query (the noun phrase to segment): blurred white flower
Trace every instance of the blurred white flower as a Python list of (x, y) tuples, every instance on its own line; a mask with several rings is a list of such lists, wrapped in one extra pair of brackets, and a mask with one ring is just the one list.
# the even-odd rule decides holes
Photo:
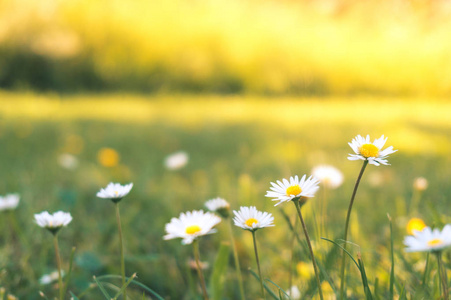
[(348, 159), (351, 160), (367, 160), (369, 164), (372, 164), (378, 167), (380, 164), (389, 165), (386, 159), (389, 155), (397, 151), (398, 150), (393, 150), (393, 145), (381, 151), (387, 140), (383, 134), (379, 139), (375, 139), (373, 143), (370, 141), (370, 137), (368, 134), (366, 138), (364, 138), (358, 134), (352, 141), (351, 143), (348, 143), (355, 153), (356, 154), (349, 154)]
[(165, 225), (166, 235), (162, 238), (166, 240), (177, 238), (182, 238), (182, 244), (190, 244), (197, 238), (204, 235), (215, 233), (217, 229), (213, 229), (214, 226), (221, 222), (221, 218), (212, 213), (208, 212), (203, 213), (203, 210), (198, 211), (194, 210), (194, 211), (180, 214), (179, 218), (172, 218), (170, 222)]
[(100, 190), (96, 195), (96, 196), (100, 198), (109, 199), (116, 203), (117, 202), (118, 202), (124, 197), (129, 194), (129, 193), (133, 186), (133, 183), (128, 184), (126, 185), (122, 185), (118, 183), (112, 183), (112, 182), (108, 184), (106, 188)]
[(189, 157), (187, 153), (183, 151), (181, 151), (172, 154), (166, 157), (165, 161), (165, 165), (167, 169), (171, 170), (175, 170), (179, 169), (183, 167), (188, 163)]
[(301, 293), (298, 287), (294, 285), (287, 291), (287, 293), (292, 300), (297, 300), (301, 299)]
[[(54, 272), (44, 275), (39, 279), (39, 283), (42, 285), (46, 285), (58, 280), (58, 271), (54, 271)], [(64, 271), (62, 271), (62, 276), (64, 276)]]
[(418, 191), (423, 191), (427, 189), (428, 187), (428, 180), (426, 178), (422, 177), (417, 177), (416, 179), (415, 177), (413, 184), (413, 188)]
[(311, 174), (326, 186), (333, 189), (339, 187), (343, 182), (343, 173), (338, 169), (333, 166), (329, 165), (321, 165), (314, 167)]
[(432, 231), (430, 227), (426, 227), (421, 231), (414, 231), (414, 235), (410, 236), (406, 236), (404, 240), (404, 245), (406, 245), (405, 251), (408, 252), (433, 251), (439, 251), (447, 247), (451, 246), (451, 225), (449, 224), (444, 227), (442, 231), (437, 228)]
[(20, 198), (18, 194), (9, 194), (7, 195), (3, 196), (5, 197), (0, 196), (0, 211), (7, 210), (11, 210), (15, 209), (18, 206)]
[(45, 228), (52, 232), (54, 234), (61, 228), (68, 225), (72, 220), (72, 216), (68, 213), (67, 212), (59, 211), (55, 212), (52, 216), (48, 211), (44, 211), (42, 212), (34, 215), (36, 223), (41, 227)]
[(69, 170), (73, 170), (77, 168), (79, 163), (78, 159), (73, 155), (66, 153), (62, 153), (64, 154), (60, 154), (57, 159), (58, 160), (58, 164), (62, 167)]
[(276, 226), (273, 224), (274, 218), (271, 213), (258, 211), (254, 205), (250, 207), (240, 207), (240, 211), (233, 211), (235, 216), (233, 220), (235, 225), (242, 228), (250, 231), (254, 231), (261, 228)]
[(277, 180), (277, 184), (272, 182), (271, 183), (272, 186), (265, 196), (268, 197), (274, 198), (273, 201), (280, 201), (274, 206), (276, 206), (284, 202), (290, 201), (296, 198), (303, 197), (307, 198), (314, 197), (314, 195), (319, 188), (318, 183), (320, 182), (311, 176), (307, 180), (305, 174), (300, 181), (297, 175), (294, 177), (290, 177), (290, 182), (286, 179), (282, 179), (282, 181)]
[(205, 204), (208, 210), (218, 213), (220, 215), (225, 218), (229, 216), (230, 206), (230, 204), (224, 199), (218, 197), (207, 201)]

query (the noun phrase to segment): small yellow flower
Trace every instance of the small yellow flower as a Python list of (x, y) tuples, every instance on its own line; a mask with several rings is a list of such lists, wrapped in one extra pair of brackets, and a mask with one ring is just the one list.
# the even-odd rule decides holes
[(409, 221), (406, 228), (409, 235), (414, 235), (414, 231), (422, 231), (426, 226), (426, 225), (422, 219), (417, 218), (413, 218), (409, 220)]
[(299, 275), (303, 280), (307, 280), (311, 278), (313, 276), (314, 272), (312, 265), (310, 263), (306, 263), (301, 261), (302, 262), (297, 263), (296, 268), (297, 272)]
[(103, 148), (98, 151), (97, 157), (98, 161), (102, 166), (109, 167), (115, 167), (119, 163), (120, 157), (117, 151), (111, 148)]

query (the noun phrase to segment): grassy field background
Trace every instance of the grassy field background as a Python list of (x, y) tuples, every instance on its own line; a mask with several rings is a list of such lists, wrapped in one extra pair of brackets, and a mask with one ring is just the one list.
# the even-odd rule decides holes
[[(63, 262), (67, 264), (71, 246), (77, 246), (73, 278), (69, 288), (77, 295), (90, 285), (92, 275), (119, 274), (118, 244), (113, 204), (95, 197), (96, 192), (110, 181), (135, 184), (131, 194), (121, 202), (128, 275), (138, 271), (139, 280), (169, 299), (195, 299), (199, 294), (190, 287), (188, 261), (192, 255), (190, 246), (181, 246), (179, 240), (163, 241), (164, 225), (181, 212), (201, 208), (206, 200), (219, 196), (228, 200), (236, 210), (241, 205), (253, 205), (274, 214), (276, 227), (258, 231), (263, 272), (283, 288), (288, 288), (291, 239), (280, 209), (294, 218), (294, 206), (287, 204), (277, 207), (264, 196), (272, 181), (298, 174), (309, 174), (315, 165), (328, 163), (340, 168), (346, 177), (343, 186), (328, 193), (327, 237), (333, 239), (340, 237), (351, 192), (361, 164), (346, 159), (351, 150), (347, 143), (358, 134), (379, 138), (383, 133), (398, 152), (389, 157), (392, 166), (368, 167), (359, 190), (351, 222), (351, 240), (358, 244), (366, 263), (368, 277), (374, 283), (377, 276), (382, 291), (386, 290), (390, 270), (388, 213), (393, 217), (398, 289), (404, 286), (413, 293), (421, 275), (423, 256), (402, 252), (406, 221), (412, 217), (422, 217), (428, 225), (441, 225), (451, 220), (448, 212), (450, 197), (451, 103), (443, 99), (358, 97), (354, 98), (262, 98), (247, 96), (142, 96), (121, 94), (60, 96), (56, 94), (41, 94), (0, 92), (0, 190), (1, 194), (16, 192), (22, 196), (16, 212), (17, 227), (10, 227), (12, 214), (2, 213), (0, 224), (5, 235), (0, 246), (0, 285), (22, 299), (39, 299), (39, 290), (56, 296), (55, 285), (38, 286), (37, 278), (55, 269), (51, 236), (33, 223), (33, 214), (45, 210), (65, 210), (73, 214), (73, 222), (61, 231), (60, 239)], [(315, 232), (315, 215), (325, 191), (321, 190), (303, 209), (321, 262), (332, 247)], [(202, 239), (200, 243), (202, 259), (211, 264), (206, 273), (208, 278), (220, 242), (228, 240), (226, 224), (219, 224), (219, 233)], [(251, 235), (235, 228), (242, 268), (256, 268), (252, 253)], [(295, 259), (301, 263), (294, 281), (308, 296), (311, 273), (308, 257), (299, 252)], [(190, 158), (186, 167), (175, 171), (167, 170), (163, 163), (166, 156), (180, 150), (186, 151)], [(411, 206), (413, 179), (419, 176), (427, 178), (430, 186), (421, 197), (418, 213)], [(224, 299), (237, 299), (238, 293), (231, 263), (226, 274)], [(119, 161), (108, 167), (99, 162), (99, 150), (111, 147), (119, 156)], [(58, 163), (58, 156), (64, 153), (74, 154), (79, 163), (75, 169), (64, 169)], [(244, 271), (248, 297), (252, 299), (258, 295), (259, 283)], [(357, 300), (362, 294), (357, 272), (350, 271), (349, 288)], [(338, 279), (338, 268), (332, 262), (325, 267), (332, 279)], [(85, 299), (99, 299), (99, 291), (94, 289)], [(135, 290), (130, 296), (141, 294)]]

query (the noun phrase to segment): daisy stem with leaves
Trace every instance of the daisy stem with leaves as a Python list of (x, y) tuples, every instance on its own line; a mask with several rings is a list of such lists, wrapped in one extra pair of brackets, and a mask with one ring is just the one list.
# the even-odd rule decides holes
[(442, 257), (442, 252), (440, 251), (436, 251), (435, 253), (437, 258), (438, 266), (438, 273), (439, 281), (441, 282), (440, 286), (442, 287), (443, 291), (443, 298), (447, 300), (449, 299), (449, 294), (447, 281), (446, 270), (442, 270), (443, 266)]
[(261, 288), (262, 298), (265, 299), (265, 295), (264, 288), (263, 280), (261, 271), (261, 267), (260, 266), (258, 253), (256, 239), (255, 235), (255, 231), (252, 231), (253, 240), (254, 246), (254, 248), (256, 259), (259, 275), (261, 286)]
[(241, 270), (240, 266), (239, 259), (234, 238), (233, 234), (232, 225), (232, 219), (230, 218), (229, 222), (228, 222), (231, 241), (233, 252), (237, 278), (239, 286), (240, 294), (242, 300), (245, 300), (245, 297), (243, 284)]
[[(124, 255), (123, 238), (121, 225), (120, 214), (119, 206), (119, 202), (115, 202), (116, 217), (118, 228), (120, 246), (120, 250), (121, 270), (122, 282), (122, 286), (124, 286), (126, 282), (125, 273), (125, 264)], [(127, 299), (126, 289), (124, 289), (123, 295), (123, 299)]]
[(301, 211), (300, 199), (294, 199), (293, 201), (296, 207), (300, 221), (301, 221), (302, 226), (305, 236), (309, 250), (312, 261), (313, 266), (317, 283), (320, 297), (321, 300), (323, 299), (323, 297), (320, 278), (319, 279), (319, 274), (316, 262), (314, 255), (313, 250), (308, 233)]
[(209, 299), (207, 291), (206, 286), (205, 280), (201, 269), (200, 260), (199, 248), (198, 243), (198, 239), (196, 239), (193, 241), (193, 245), (194, 255), (196, 263), (198, 275), (201, 285), (203, 296), (205, 300), (207, 300)]
[[(368, 160), (364, 160), (363, 164), (355, 184), (348, 209), (346, 218), (344, 236), (344, 243), (343, 247), (346, 251), (347, 242), (348, 230), (350, 218), (351, 213), (357, 190), (362, 177), (366, 167), (368, 164)], [(344, 250), (343, 252), (341, 270), (341, 276), (340, 295), (340, 299), (344, 299), (345, 291), (345, 276), (346, 256)]]
[(61, 272), (62, 266), (61, 259), (59, 251), (58, 241), (58, 237), (56, 231), (54, 234), (54, 243), (55, 253), (57, 264), (58, 271), (59, 291), (59, 299), (62, 300), (64, 299), (64, 288), (62, 278), (62, 270)]

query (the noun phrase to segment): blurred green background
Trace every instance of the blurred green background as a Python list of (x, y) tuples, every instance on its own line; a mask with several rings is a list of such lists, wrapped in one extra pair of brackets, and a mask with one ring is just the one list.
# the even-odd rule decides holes
[[(291, 239), (280, 209), (294, 219), (294, 208), (288, 204), (275, 208), (265, 194), (270, 182), (293, 175), (309, 174), (317, 164), (332, 164), (344, 172), (345, 184), (334, 191), (321, 191), (303, 210), (320, 261), (324, 264), (334, 282), (339, 282), (335, 260), (325, 260), (332, 246), (321, 239), (316, 227), (320, 200), (327, 196), (326, 237), (333, 239), (341, 237), (347, 206), (361, 163), (348, 161), (349, 143), (357, 134), (370, 134), (373, 140), (384, 134), (398, 152), (388, 158), (392, 166), (369, 166), (361, 183), (351, 221), (351, 238), (363, 255), (372, 284), (377, 276), (382, 300), (386, 295), (390, 269), (388, 212), (393, 217), (398, 288), (404, 286), (409, 293), (416, 294), (424, 265), (424, 256), (402, 252), (406, 221), (413, 217), (422, 217), (428, 225), (440, 226), (451, 221), (448, 212), (450, 194), (451, 104), (448, 100), (451, 89), (451, 17), (451, 5), (445, 1), (334, 1), (330, 0), (300, 1), (165, 1), (9, 0), (0, 3), (0, 194), (19, 192), (22, 201), (15, 212), (1, 212), (0, 286), (21, 299), (39, 299), (39, 289), (51, 296), (57, 293), (56, 283), (40, 286), (38, 279), (56, 269), (50, 235), (33, 223), (33, 214), (45, 210), (69, 210), (75, 219), (60, 235), (63, 262), (66, 269), (71, 246), (77, 247), (73, 279), (69, 287), (77, 295), (90, 286), (92, 275), (119, 274), (118, 243), (113, 204), (95, 197), (96, 192), (110, 182), (135, 183), (131, 194), (121, 202), (128, 275), (138, 271), (138, 279), (168, 299), (195, 299), (201, 294), (193, 287), (194, 273), (186, 263), (192, 255), (190, 246), (181, 246), (179, 241), (163, 241), (164, 225), (183, 211), (203, 208), (204, 201), (219, 196), (230, 201), (233, 209), (250, 204), (274, 214), (276, 227), (258, 232), (264, 274), (288, 290)], [(255, 269), (250, 233), (235, 230), (249, 300), (258, 296), (259, 284), (245, 269)], [(297, 250), (295, 260), (298, 264), (293, 281), (307, 297), (314, 297), (311, 269), (306, 253)], [(202, 259), (211, 265), (206, 271), (208, 280), (220, 242), (228, 240), (226, 224), (218, 225), (219, 233), (200, 240)], [(231, 263), (226, 272), (224, 299), (237, 299), (239, 295)], [(173, 170), (164, 166), (168, 155), (184, 150), (189, 158), (185, 167)], [(348, 287), (356, 300), (363, 296), (357, 272), (351, 268)], [(412, 181), (421, 175), (429, 181), (429, 188), (420, 195), (413, 191)], [(100, 299), (101, 295), (95, 288), (83, 299)], [(412, 199), (419, 199), (419, 207), (412, 207)], [(133, 289), (129, 295), (138, 297), (140, 292)], [(18, 226), (11, 226), (15, 216)], [(330, 288), (324, 287), (331, 299)]]

